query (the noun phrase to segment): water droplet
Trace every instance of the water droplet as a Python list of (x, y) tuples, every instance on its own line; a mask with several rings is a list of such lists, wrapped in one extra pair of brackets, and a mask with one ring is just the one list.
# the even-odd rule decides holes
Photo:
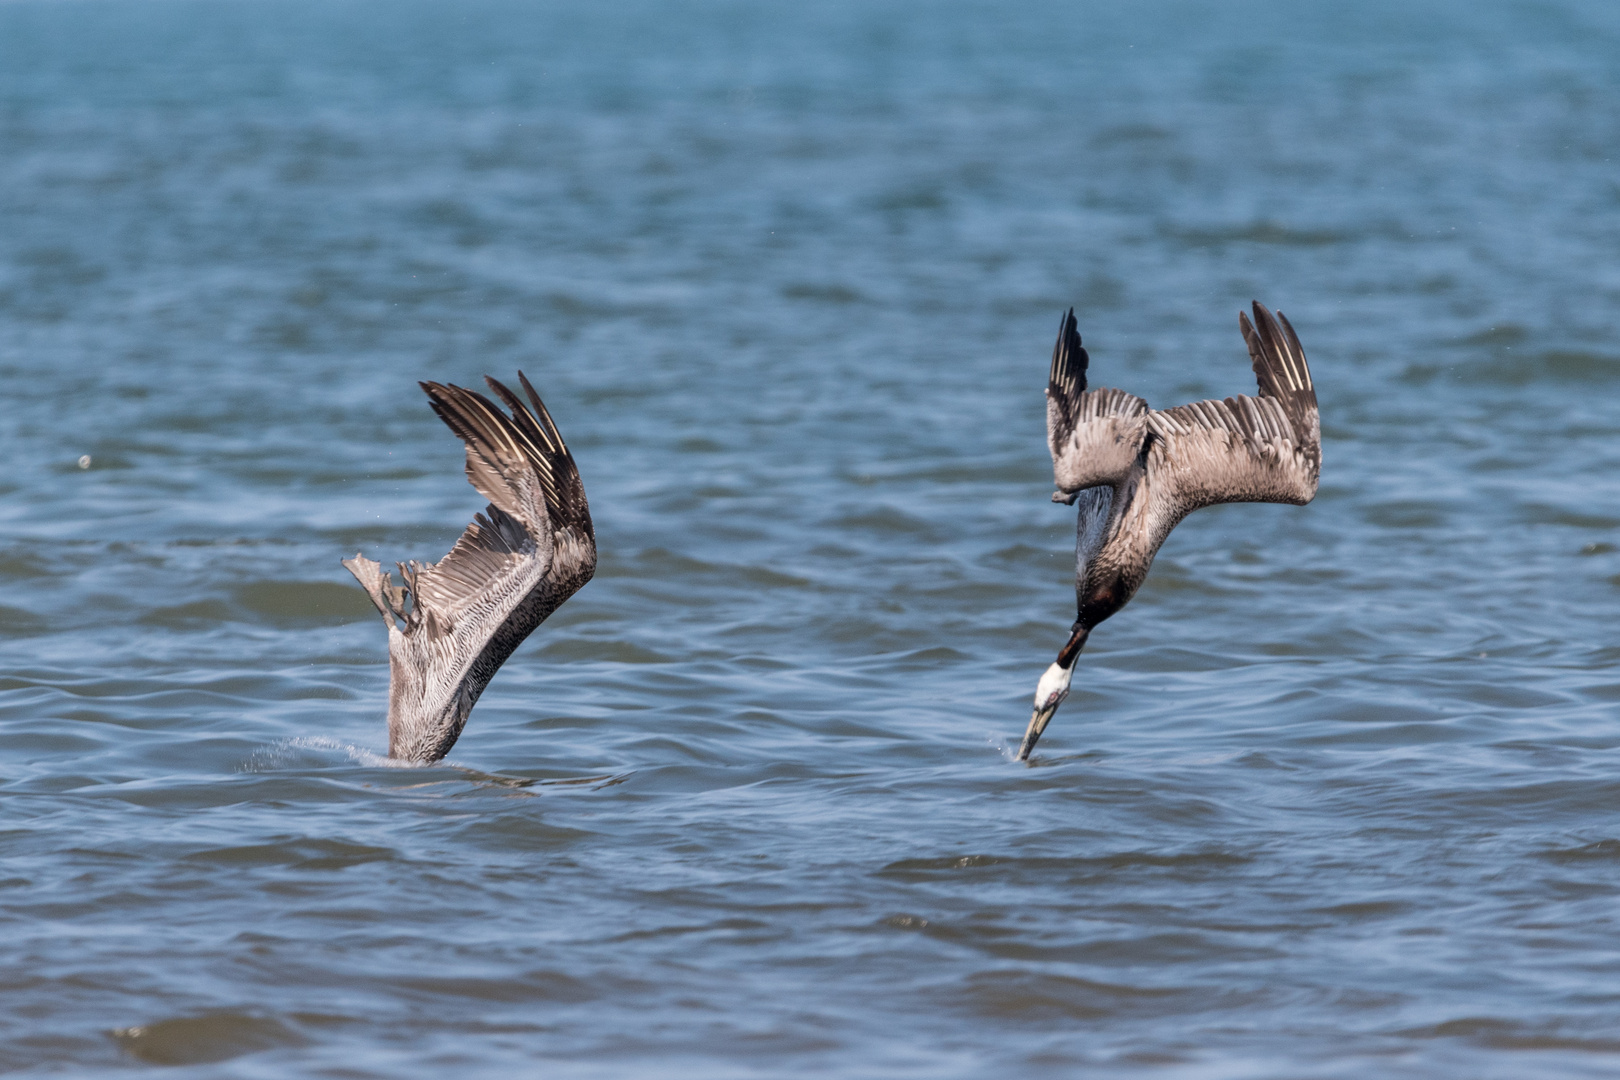
[(86, 454), (79, 457), (77, 461), (78, 467), (82, 470), (89, 469), (92, 463), (92, 459), (90, 455)]

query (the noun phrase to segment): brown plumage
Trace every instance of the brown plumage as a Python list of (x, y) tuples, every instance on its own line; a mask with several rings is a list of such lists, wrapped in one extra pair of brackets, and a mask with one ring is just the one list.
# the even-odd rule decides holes
[(1061, 323), (1049, 376), (1047, 416), (1057, 501), (1078, 505), (1076, 582), (1078, 614), (1069, 639), (1039, 684), (1033, 716), (1018, 755), (1025, 760), (1068, 691), (1074, 663), (1092, 628), (1123, 607), (1138, 590), (1167, 534), (1188, 514), (1203, 507), (1230, 502), (1308, 503), (1317, 491), (1320, 463), (1320, 429), (1314, 388), (1303, 350), (1288, 320), (1255, 302), (1253, 323), (1241, 312), (1238, 320), (1251, 357), (1260, 395), (1203, 401), (1159, 411), (1150, 409), (1141, 398), (1113, 389), (1086, 390), (1089, 356), (1083, 347), (1072, 308)]
[(358, 555), (343, 562), (365, 589), (388, 625), (390, 662), (389, 755), (402, 760), (428, 762), (444, 758), (458, 738), (472, 708), (498, 668), (539, 624), (592, 577), (596, 561), (594, 533), (584, 489), (571, 455), (546, 408), (521, 372), (519, 381), (533, 406), (533, 413), (506, 387), (490, 377), (485, 381), (511, 411), (510, 417), (482, 394), (452, 385), (420, 382), (436, 414), (465, 442), (467, 479), (489, 502), (438, 564), (398, 564), (404, 584), (399, 586), (376, 562)]

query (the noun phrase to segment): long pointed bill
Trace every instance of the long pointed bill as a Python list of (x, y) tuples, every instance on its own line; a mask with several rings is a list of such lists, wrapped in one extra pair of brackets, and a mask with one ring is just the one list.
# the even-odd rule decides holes
[(1061, 703), (1061, 699), (1046, 707), (1035, 709), (1024, 737), (1016, 761), (1027, 761), (1030, 754)]
[(1036, 689), (1033, 713), (1017, 756), (1017, 761), (1026, 761), (1055, 713), (1068, 695), (1077, 657), (1089, 635), (1089, 630), (1077, 621), (1067, 642), (1056, 660), (1043, 674)]

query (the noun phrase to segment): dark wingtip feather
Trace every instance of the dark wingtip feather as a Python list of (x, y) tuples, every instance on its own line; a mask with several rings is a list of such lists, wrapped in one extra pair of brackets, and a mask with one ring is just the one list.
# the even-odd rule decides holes
[(1304, 433), (1308, 416), (1316, 407), (1315, 391), (1304, 352), (1292, 327), (1280, 312), (1276, 316), (1260, 302), (1252, 301), (1253, 323), (1240, 311), (1240, 328), (1247, 344), (1260, 395), (1280, 401), (1297, 431)]
[(454, 400), (455, 394), (460, 388), (429, 381), (421, 381), (417, 384), (429, 398), (431, 408), (454, 434), (465, 442), (475, 440), (479, 436)]
[(484, 380), (509, 408), (512, 414), (512, 419), (530, 441), (536, 453), (547, 453), (554, 454), (559, 452), (560, 440), (554, 439), (543, 423), (537, 420), (527, 407), (511, 390), (494, 378), (486, 375)]
[(571, 454), (548, 409), (524, 373), (518, 370), (519, 383), (533, 407), (532, 413), (516, 396), (493, 380), (489, 380), (507, 402), (525, 433), (541, 452), (538, 464), (545, 481), (544, 488), (549, 510), (556, 520), (570, 524), (593, 536), (584, 488)]
[(1073, 307), (1061, 318), (1059, 333), (1054, 347), (1049, 374), (1048, 396), (1058, 403), (1061, 414), (1072, 427), (1074, 408), (1087, 387), (1086, 375), (1089, 365), (1089, 356), (1082, 344)]
[(1292, 352), (1299, 360), (1302, 371), (1303, 380), (1306, 388), (1314, 391), (1314, 385), (1311, 378), (1307, 361), (1298, 337), (1287, 317), (1279, 310), (1276, 314), (1277, 319), (1281, 326)]
[(1077, 329), (1077, 320), (1072, 306), (1061, 319), (1059, 333), (1054, 348), (1048, 381), (1067, 397), (1084, 391), (1086, 387), (1085, 374), (1089, 366), (1089, 358)]
[(518, 374), (520, 384), (532, 403), (536, 414), (559, 450), (564, 454), (568, 453), (566, 445), (548, 409), (520, 368)]
[(1066, 443), (1077, 421), (1076, 413), (1087, 386), (1086, 373), (1089, 366), (1089, 355), (1083, 347), (1072, 305), (1061, 319), (1059, 333), (1054, 347), (1046, 396), (1057, 406), (1055, 416), (1049, 417), (1049, 440), (1055, 452)]
[(1279, 397), (1289, 394), (1299, 394), (1313, 389), (1305, 356), (1297, 336), (1280, 312), (1276, 316), (1256, 300), (1253, 304), (1257, 331), (1269, 360), (1268, 366), (1279, 385)]
[[(428, 381), (419, 382), (437, 416), (468, 446), (468, 479), (496, 505), (501, 500), (491, 493), (499, 485), (495, 482), (512, 483), (508, 473), (518, 459), (526, 460), (549, 514), (557, 522), (575, 525), (588, 535), (592, 534), (587, 503), (576, 466), (551, 417), (526, 377), (519, 371), (520, 384), (536, 407), (534, 412), (506, 386), (490, 376), (484, 378), (490, 389), (511, 411), (510, 417), (485, 395), (465, 388)], [(505, 512), (516, 512), (516, 507), (500, 507)]]

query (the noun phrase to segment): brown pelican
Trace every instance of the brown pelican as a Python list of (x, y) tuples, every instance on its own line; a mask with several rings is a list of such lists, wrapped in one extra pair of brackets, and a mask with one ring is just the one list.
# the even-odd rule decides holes
[(404, 583), (398, 586), (379, 564), (360, 555), (343, 561), (372, 599), (388, 626), (390, 667), (389, 756), (404, 761), (429, 762), (445, 757), (461, 733), (472, 708), (500, 666), (535, 628), (592, 577), (596, 563), (594, 532), (583, 486), (574, 462), (548, 411), (521, 371), (519, 380), (533, 407), (533, 413), (503, 384), (486, 377), (489, 387), (512, 410), (510, 418), (482, 394), (452, 385), (421, 382), (435, 412), (466, 444), (466, 473), (473, 487), (489, 501), (439, 564), (398, 564)]
[(1062, 321), (1050, 368), (1047, 409), (1048, 433), (1057, 489), (1052, 501), (1078, 505), (1076, 586), (1078, 611), (1069, 639), (1038, 683), (1032, 716), (1017, 757), (1026, 760), (1069, 690), (1074, 664), (1092, 629), (1124, 606), (1143, 583), (1156, 553), (1175, 525), (1196, 509), (1227, 502), (1309, 503), (1317, 491), (1320, 465), (1319, 422), (1315, 391), (1300, 342), (1286, 318), (1254, 302), (1254, 324), (1240, 312), (1239, 321), (1257, 379), (1259, 395), (1203, 401), (1160, 411), (1149, 409), (1144, 399), (1113, 389), (1086, 390), (1087, 352), (1083, 347), (1072, 308)]

